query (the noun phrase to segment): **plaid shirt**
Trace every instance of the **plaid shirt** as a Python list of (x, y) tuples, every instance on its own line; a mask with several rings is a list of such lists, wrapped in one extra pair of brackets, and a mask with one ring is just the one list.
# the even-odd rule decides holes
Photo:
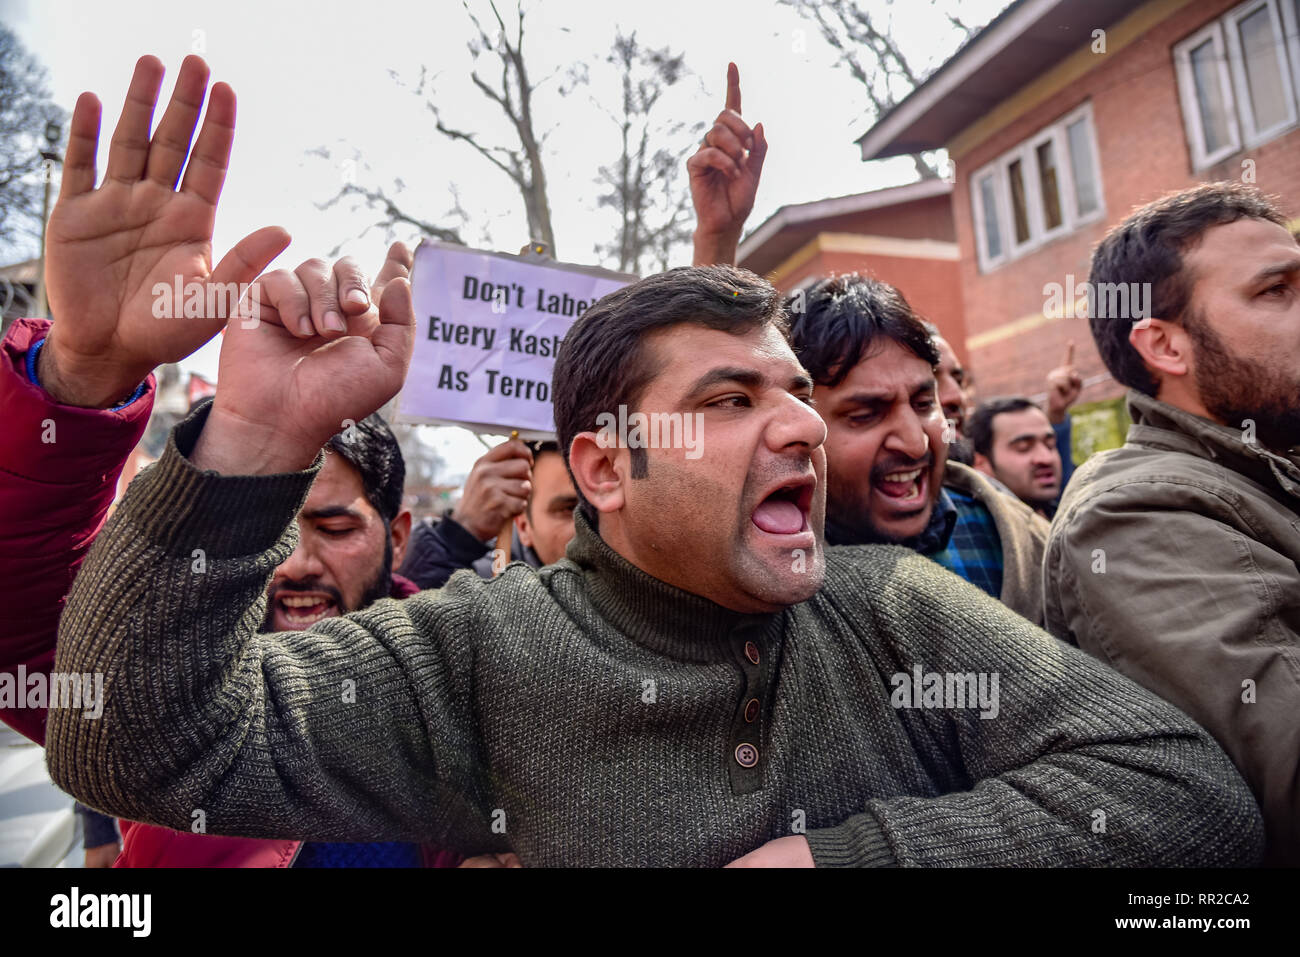
[(946, 568), (980, 588), (997, 600), (1001, 597), (1003, 565), (1001, 543), (993, 518), (985, 506), (975, 499), (955, 490), (944, 488), (941, 492), (929, 525), (922, 535), (923, 545), (918, 550)]

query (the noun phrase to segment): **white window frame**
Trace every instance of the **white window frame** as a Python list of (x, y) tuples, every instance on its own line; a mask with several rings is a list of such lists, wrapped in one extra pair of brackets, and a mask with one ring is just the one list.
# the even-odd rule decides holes
[[(1174, 47), (1174, 57), (1186, 131), (1195, 170), (1208, 167), (1242, 149), (1232, 81), (1227, 61), (1227, 49), (1224, 39), (1221, 20), (1215, 20)], [(1205, 140), (1190, 59), (1191, 50), (1205, 44), (1208, 38), (1212, 43), (1221, 95), (1223, 99), (1229, 135), (1227, 144), (1213, 153), (1205, 153)]]
[(1281, 13), (1284, 33), (1287, 39), (1287, 46), (1289, 54), (1293, 89), (1300, 98), (1300, 11), (1296, 0), (1284, 0), (1281, 4)]
[[(1251, 148), (1273, 138), (1296, 123), (1296, 106), (1292, 80), (1288, 66), (1286, 35), (1275, 0), (1255, 0), (1241, 5), (1228, 12), (1224, 18), (1230, 51), (1229, 61), (1239, 101), (1244, 148)], [(1244, 61), (1239, 28), (1240, 22), (1261, 9), (1266, 9), (1276, 40), (1276, 54), (1281, 73), (1280, 77), (1287, 114), (1283, 120), (1267, 129), (1259, 129), (1254, 114), (1254, 108)]]
[[(1066, 155), (1070, 157), (1066, 174), (1069, 180), (1069, 208), (1072, 218), (1072, 229), (1104, 218), (1106, 205), (1102, 181), (1102, 166), (1096, 128), (1093, 117), (1091, 101), (1087, 101), (1079, 107), (1062, 117), (1059, 123), (1061, 143)], [(1088, 133), (1087, 141), (1094, 173), (1097, 205), (1095, 210), (1087, 213), (1081, 213), (1078, 207), (1078, 200), (1075, 190), (1073, 159), (1069, 152), (1068, 128), (1081, 118), (1086, 121)]]
[[(979, 169), (971, 176), (972, 206), (976, 239), (977, 255), (982, 271), (988, 271), (1008, 261), (1010, 247), (1001, 211), (1000, 190), (996, 166), (991, 163)], [(996, 217), (1002, 244), (1001, 255), (991, 258), (987, 246), (987, 233), (985, 227), (985, 218), (990, 212), (984, 208), (983, 192), (980, 187), (980, 181), (986, 177), (991, 177), (993, 187), (994, 213)]]
[[(1090, 100), (1077, 107), (973, 172), (968, 179), (979, 269), (986, 273), (1010, 261), (1021, 257), (1104, 216), (1105, 205), (1099, 149)], [(1068, 145), (1067, 126), (1081, 119), (1086, 120), (1090, 155), (1096, 180), (1098, 208), (1084, 215), (1079, 214), (1075, 192), (1073, 161)], [(1048, 232), (1045, 228), (1045, 214), (1036, 147), (1051, 141), (1057, 164), (1062, 224)], [(1029, 228), (1028, 240), (1020, 243), (1016, 238), (1012, 208), (1009, 168), (1015, 160), (1020, 160), (1025, 183), (1026, 212)], [(995, 258), (990, 256), (987, 246), (986, 218), (991, 212), (996, 215), (1003, 246), (1002, 254)], [(980, 183), (988, 176), (992, 177), (995, 210), (985, 209)]]

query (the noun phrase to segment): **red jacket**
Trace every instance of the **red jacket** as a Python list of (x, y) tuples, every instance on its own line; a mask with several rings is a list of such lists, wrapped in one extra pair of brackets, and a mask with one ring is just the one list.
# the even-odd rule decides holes
[[(155, 393), (155, 379), (150, 375), (143, 396), (119, 411), (92, 410), (60, 405), (29, 380), (25, 364), (28, 349), (47, 334), (48, 320), (18, 319), (0, 342), (0, 407), (4, 415), (0, 438), (0, 672), (16, 676), (20, 665), (28, 675), (52, 670), (59, 617), (76, 572), (106, 519), (124, 463), (146, 429)], [(148, 824), (122, 821), (123, 849), (115, 867), (290, 867), (302, 841), (264, 840), (178, 832)], [(23, 708), (21, 699), (15, 708), (0, 707), (0, 719), (40, 745), (45, 741), (45, 709)], [(425, 846), (426, 866), (457, 866), (459, 856)], [(394, 575), (393, 598), (415, 593), (414, 583)]]

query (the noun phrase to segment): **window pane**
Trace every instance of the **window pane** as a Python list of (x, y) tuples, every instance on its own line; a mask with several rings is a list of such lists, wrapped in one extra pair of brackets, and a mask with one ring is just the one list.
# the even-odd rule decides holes
[(1238, 25), (1249, 97), (1254, 115), (1256, 130), (1268, 129), (1288, 120), (1283, 81), (1282, 66), (1268, 6), (1264, 6), (1240, 21)]
[(1022, 164), (1021, 160), (1017, 159), (1009, 164), (1008, 173), (1016, 243), (1021, 244), (1027, 242), (1030, 237)]
[(1045, 231), (1050, 231), (1058, 227), (1063, 223), (1059, 190), (1059, 178), (1053, 142), (1048, 140), (1035, 148), (1043, 207)]
[(1206, 154), (1213, 154), (1229, 143), (1228, 119), (1226, 114), (1216, 59), (1216, 53), (1212, 39), (1205, 42), (1191, 51), (1190, 59)]
[(990, 259), (998, 259), (1003, 253), (993, 177), (990, 173), (981, 179), (978, 186), (983, 217), (983, 226), (985, 234), (986, 255)]
[(1082, 217), (1099, 209), (1098, 185), (1090, 146), (1089, 125), (1087, 120), (1084, 116), (1067, 127), (1067, 137), (1078, 215)]

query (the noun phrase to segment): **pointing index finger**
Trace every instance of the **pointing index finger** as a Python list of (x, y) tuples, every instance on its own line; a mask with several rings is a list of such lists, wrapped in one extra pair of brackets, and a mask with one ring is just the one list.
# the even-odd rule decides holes
[(741, 95), (738, 69), (735, 63), (728, 63), (727, 82), (726, 109), (734, 110), (737, 114), (741, 114)]
[(1064, 363), (1064, 365), (1068, 367), (1074, 365), (1074, 358), (1075, 344), (1073, 340), (1069, 340), (1067, 344), (1067, 348)]

